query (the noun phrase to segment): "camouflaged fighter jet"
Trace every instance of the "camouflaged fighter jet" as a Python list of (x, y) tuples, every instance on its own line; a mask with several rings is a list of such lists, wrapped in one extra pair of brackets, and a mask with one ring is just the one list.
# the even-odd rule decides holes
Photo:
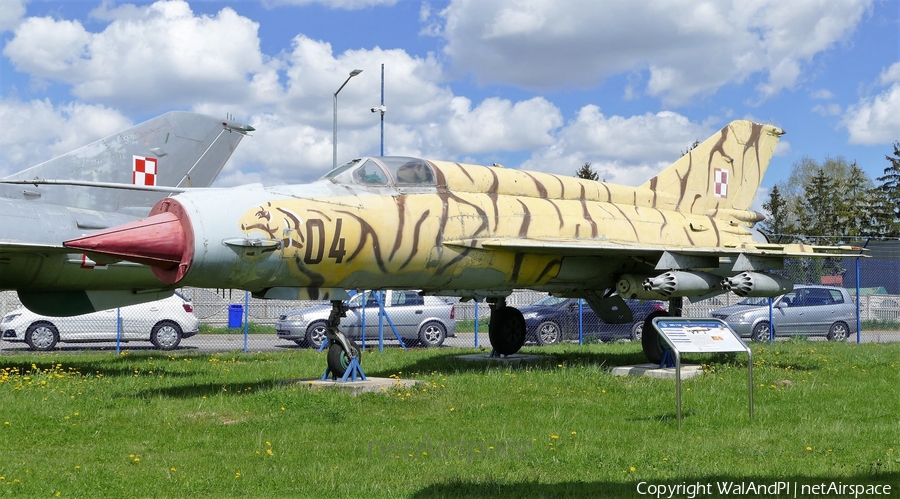
[[(708, 296), (730, 290), (746, 296), (775, 296), (791, 289), (792, 283), (765, 270), (781, 268), (785, 257), (823, 257), (857, 252), (852, 248), (770, 244), (754, 227), (764, 216), (749, 209), (782, 130), (748, 121), (734, 121), (642, 186), (629, 187), (551, 174), (404, 157), (373, 157), (354, 159), (307, 186), (245, 186), (224, 190), (191, 191), (159, 201), (146, 219), (65, 243), (71, 249), (150, 265), (161, 286), (189, 286), (246, 289), (259, 298), (331, 300), (329, 368), (340, 375), (358, 349), (337, 328), (348, 289), (422, 289), (421, 293), (487, 300), (492, 310), (488, 335), (496, 352), (507, 355), (518, 351), (525, 339), (525, 323), (519, 310), (504, 304), (513, 288), (528, 288), (562, 296), (584, 298), (604, 321), (615, 324), (632, 320), (623, 298), (660, 299)], [(643, 329), (647, 357), (658, 362), (662, 353), (652, 327)]]
[[(239, 123), (188, 112), (171, 112), (0, 180), (0, 289), (15, 289), (24, 305), (33, 311), (47, 315), (73, 315), (153, 300), (171, 295), (171, 290), (156, 291), (159, 283), (147, 267), (129, 262), (94, 260), (81, 253), (59, 252), (63, 241), (139, 219), (159, 200), (188, 186), (205, 187), (212, 183), (245, 134), (254, 128)], [(131, 289), (155, 290), (146, 294), (135, 294)]]

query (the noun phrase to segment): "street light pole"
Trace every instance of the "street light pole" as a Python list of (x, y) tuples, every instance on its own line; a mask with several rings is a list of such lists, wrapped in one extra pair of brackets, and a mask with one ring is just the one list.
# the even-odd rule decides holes
[(352, 77), (356, 76), (362, 72), (362, 70), (356, 69), (349, 73), (349, 76), (334, 94), (333, 105), (333, 168), (337, 168), (337, 162), (336, 158), (337, 154), (337, 98), (339, 93), (349, 81)]

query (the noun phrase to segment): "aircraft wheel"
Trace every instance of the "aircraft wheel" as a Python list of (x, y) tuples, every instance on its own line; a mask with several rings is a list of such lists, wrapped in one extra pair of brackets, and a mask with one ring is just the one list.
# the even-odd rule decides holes
[(770, 338), (771, 331), (769, 322), (764, 321), (757, 324), (753, 329), (751, 335), (751, 340), (761, 342), (768, 342)]
[(560, 326), (556, 323), (551, 321), (547, 321), (539, 324), (537, 331), (537, 343), (540, 345), (550, 345), (558, 343), (563, 335)]
[(524, 318), (521, 312), (517, 308), (507, 306), (492, 311), (489, 326), (489, 339), (492, 346), (496, 352), (502, 355), (511, 355), (519, 351), (525, 342), (526, 336), (526, 326)]
[(841, 322), (837, 322), (832, 325), (827, 334), (827, 339), (830, 341), (834, 341), (838, 342), (847, 340), (849, 336), (849, 328), (845, 323)]
[(33, 350), (44, 351), (48, 351), (54, 349), (59, 339), (59, 334), (57, 329), (52, 323), (46, 322), (36, 322), (27, 329), (25, 336), (25, 341)]
[(652, 313), (644, 320), (641, 333), (641, 340), (643, 352), (650, 363), (659, 364), (662, 360), (665, 350), (669, 348), (660, 337), (659, 332), (652, 326), (652, 320), (657, 317), (668, 316), (668, 312), (662, 311), (657, 311)]
[[(351, 354), (345, 351), (339, 342), (336, 341), (330, 344), (327, 355), (327, 361), (328, 367), (334, 375), (339, 377), (343, 376), (350, 364), (351, 360)], [(361, 361), (361, 352), (357, 344), (351, 340), (350, 345), (353, 354), (357, 357), (358, 361)]]
[(152, 344), (161, 350), (173, 350), (178, 347), (182, 338), (182, 331), (180, 327), (177, 323), (170, 321), (162, 321), (154, 326), (151, 331), (150, 340)]
[(298, 342), (298, 344), (308, 346), (315, 349), (319, 349), (326, 338), (327, 327), (324, 321), (312, 323), (306, 330), (305, 339)]

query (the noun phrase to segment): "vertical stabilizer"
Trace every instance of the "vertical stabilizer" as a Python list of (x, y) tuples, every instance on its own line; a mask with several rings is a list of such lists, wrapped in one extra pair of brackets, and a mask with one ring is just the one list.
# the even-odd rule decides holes
[[(71, 180), (146, 185), (190, 187), (207, 187), (212, 183), (245, 134), (254, 128), (237, 123), (189, 112), (170, 112), (10, 176), (5, 179)], [(42, 185), (38, 186), (0, 186), (0, 195), (10, 198), (106, 212), (125, 212), (134, 211), (142, 215), (166, 193), (130, 191), (92, 187)]]
[(733, 121), (640, 187), (654, 191), (654, 207), (661, 209), (667, 209), (696, 214), (709, 214), (717, 210), (748, 210), (751, 206), (780, 136), (784, 134), (783, 130), (773, 126), (741, 120)]

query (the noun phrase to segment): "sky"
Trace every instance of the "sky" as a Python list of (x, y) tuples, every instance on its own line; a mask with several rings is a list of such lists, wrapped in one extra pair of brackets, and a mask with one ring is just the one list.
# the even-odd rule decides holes
[(893, 0), (436, 0), (92, 1), (0, 0), (0, 119), (5, 126), (0, 138), (0, 176), (16, 172), (171, 110), (189, 110), (249, 123), (258, 130), (242, 142), (214, 185), (229, 186), (258, 182), (268, 185), (311, 182), (332, 168), (333, 95), (355, 69), (363, 70), (338, 93), (338, 164), (359, 156), (381, 154), (381, 113), (370, 110), (381, 104), (384, 66), (384, 150), (386, 155), (405, 155), (573, 175), (587, 161), (606, 181), (638, 186), (675, 160), (697, 140), (702, 141), (735, 118), (773, 124), (788, 131), (779, 144), (754, 206), (759, 208), (773, 185), (787, 181), (793, 164), (806, 156), (819, 161), (840, 156), (857, 163), (873, 180), (881, 176), (900, 134), (900, 2)]

